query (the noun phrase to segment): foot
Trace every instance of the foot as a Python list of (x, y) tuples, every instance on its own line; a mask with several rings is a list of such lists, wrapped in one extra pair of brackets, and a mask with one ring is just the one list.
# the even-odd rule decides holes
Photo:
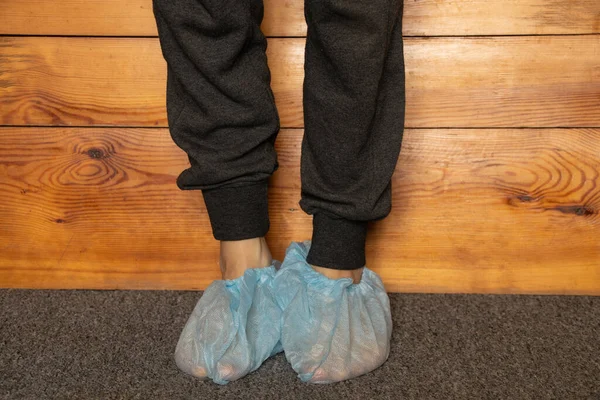
[(199, 378), (209, 378), (219, 384), (224, 384), (242, 377), (258, 368), (264, 360), (282, 350), (280, 339), (281, 333), (279, 321), (281, 317), (281, 310), (277, 305), (272, 292), (272, 285), (276, 271), (280, 263), (272, 259), (264, 237), (248, 240), (232, 242), (222, 242), (220, 262), (223, 279), (214, 281), (205, 291), (197, 303), (180, 336), (175, 352), (175, 361), (182, 371)]
[(317, 272), (321, 274), (330, 279), (336, 280), (337, 279), (348, 278), (352, 279), (354, 284), (360, 283), (364, 267), (362, 268), (351, 270), (338, 270), (329, 268), (321, 267), (316, 266), (311, 264), (311, 267)]
[(236, 279), (242, 276), (247, 269), (268, 266), (272, 261), (272, 256), (266, 241), (264, 237), (257, 237), (257, 238), (235, 241), (220, 241), (220, 256), (219, 263), (222, 275), (222, 279), (229, 280)]
[(310, 241), (292, 243), (288, 249), (281, 268), (275, 278), (273, 289), (276, 300), (283, 312), (281, 339), (286, 357), (302, 381), (314, 383), (326, 383), (346, 380), (369, 372), (377, 368), (385, 362), (389, 355), (392, 326), (389, 299), (380, 278), (372, 271), (365, 267), (361, 269), (362, 276), (341, 276), (354, 279), (334, 279), (338, 275), (325, 268), (324, 272), (335, 276), (331, 279), (305, 262), (310, 246)]

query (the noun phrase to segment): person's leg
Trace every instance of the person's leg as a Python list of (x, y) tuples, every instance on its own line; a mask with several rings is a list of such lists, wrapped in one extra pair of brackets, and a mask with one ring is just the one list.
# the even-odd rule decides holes
[(181, 333), (175, 352), (175, 361), (180, 369), (197, 377), (208, 378), (221, 384), (237, 379), (258, 368), (267, 357), (281, 351), (279, 318), (282, 314), (272, 295), (272, 283), (277, 269), (264, 238), (269, 228), (267, 193), (268, 178), (278, 167), (274, 145), (279, 128), (279, 119), (270, 85), (270, 73), (266, 58), (266, 40), (260, 29), (263, 13), (262, 0), (153, 0), (153, 9), (157, 24), (162, 53), (167, 63), (167, 115), (171, 135), (175, 143), (187, 153), (191, 166), (178, 176), (177, 185), (181, 190), (198, 190), (202, 192), (211, 223), (214, 238), (220, 241), (220, 263), (223, 279), (214, 281), (203, 293)]
[(264, 238), (269, 228), (267, 193), (268, 178), (278, 167), (274, 144), (279, 128), (279, 119), (270, 85), (270, 73), (266, 58), (266, 40), (260, 29), (263, 13), (263, 0), (154, 0), (153, 5), (162, 52), (167, 64), (167, 116), (171, 135), (175, 143), (187, 153), (191, 166), (179, 175), (176, 185), (183, 190), (201, 190), (205, 201), (215, 239), (221, 241), (221, 260), (224, 278), (234, 278), (241, 275), (246, 267), (267, 265), (270, 261), (270, 254)]
[(389, 214), (391, 207), (391, 179), (400, 151), (404, 127), (405, 105), (405, 80), (402, 29), (403, 0), (305, 0), (305, 13), (308, 29), (306, 47), (304, 94), (305, 133), (303, 138), (301, 168), (302, 189), (301, 208), (313, 217), (313, 237), (307, 261), (331, 277), (348, 276), (348, 272), (365, 266), (365, 244), (368, 221), (380, 220)]
[(288, 249), (281, 269), (275, 279), (274, 288), (278, 303), (282, 309), (282, 343), (287, 358), (303, 381), (322, 383), (345, 380), (371, 371), (383, 364), (389, 355), (392, 326), (389, 299), (379, 275), (365, 266), (365, 243), (368, 222), (381, 219), (389, 214), (391, 207), (391, 179), (399, 155), (404, 128), (405, 88), (402, 30), (402, 0), (305, 0), (305, 12), (308, 28), (306, 47), (304, 93), (305, 134), (303, 139), (301, 164), (302, 188), (301, 209), (314, 216), (312, 241), (293, 243)]

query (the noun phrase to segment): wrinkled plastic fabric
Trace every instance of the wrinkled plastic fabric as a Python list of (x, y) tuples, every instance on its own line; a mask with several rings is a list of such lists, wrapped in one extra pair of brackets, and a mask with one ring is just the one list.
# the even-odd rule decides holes
[(286, 357), (302, 381), (314, 383), (328, 383), (352, 378), (370, 372), (384, 363), (389, 355), (392, 330), (392, 323), (389, 299), (382, 282), (378, 275), (365, 267), (360, 284), (353, 284), (352, 278), (330, 279), (315, 271), (305, 260), (310, 248), (310, 241), (304, 242), (293, 242), (287, 250), (282, 266), (275, 279), (274, 290), (277, 301), (283, 311), (282, 322), (282, 343)]
[(208, 287), (197, 303), (181, 334), (175, 350), (175, 358), (177, 365), (182, 371), (200, 378), (209, 378), (222, 385), (242, 377), (258, 368), (269, 357), (282, 351), (280, 340), (280, 327), (281, 311), (274, 298), (272, 288), (274, 277), (280, 263), (275, 260), (269, 267), (248, 269), (242, 277), (232, 280), (216, 280)]

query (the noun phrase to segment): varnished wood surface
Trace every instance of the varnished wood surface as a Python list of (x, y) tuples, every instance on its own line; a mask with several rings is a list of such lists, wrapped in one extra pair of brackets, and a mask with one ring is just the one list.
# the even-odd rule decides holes
[[(407, 129), (393, 183), (393, 211), (385, 220), (372, 224), (367, 250), (368, 265), (381, 274), (388, 290), (412, 292), (523, 293), (600, 294), (600, 159), (600, 129)], [(210, 227), (200, 192), (177, 190), (174, 178), (188, 164), (184, 153), (173, 144), (166, 129), (0, 127), (0, 218), (2, 225), (0, 232), (0, 281), (3, 287), (185, 289), (203, 288), (217, 276), (217, 243), (210, 239)], [(270, 205), (272, 224), (268, 242), (279, 260), (290, 241), (310, 238), (310, 218), (299, 208), (300, 184), (299, 179), (300, 129), (282, 130), (276, 144), (281, 166), (271, 180)]]
[[(404, 2), (403, 32), (405, 36), (520, 35), (557, 34), (581, 34), (600, 33), (600, 2), (595, 0), (420, 0)], [(157, 35), (151, 0), (21, 0), (0, 2), (0, 34), (51, 35), (148, 36)], [(304, 19), (303, 0), (265, 0), (265, 16), (261, 27), (266, 36), (306, 36), (306, 25)]]
[[(485, 37), (481, 38), (409, 38), (405, 40), (406, 88), (406, 127), (600, 127), (600, 35), (586, 36)], [(166, 65), (161, 55), (158, 40), (151, 38), (112, 38), (2, 37), (0, 41), (2, 73), (0, 80), (2, 91), (0, 125), (127, 126), (166, 126), (165, 97)], [(269, 39), (268, 58), (272, 73), (272, 84), (283, 127), (303, 127), (302, 96), (304, 38), (291, 39)]]
[[(405, 138), (393, 182), (393, 211), (385, 220), (372, 224), (367, 246), (368, 265), (380, 273), (389, 291), (495, 293), (600, 294), (600, 36), (600, 2), (593, 0), (405, 0), (404, 19), (407, 100)], [(175, 184), (176, 175), (189, 165), (185, 153), (173, 143), (166, 128), (165, 97), (166, 66), (160, 52), (151, 0), (19, 0), (0, 2), (0, 85), (0, 287), (132, 289), (203, 289), (218, 276), (218, 245), (212, 238), (201, 194), (197, 191), (180, 191)], [(302, 87), (305, 25), (302, 0), (266, 0), (262, 30), (269, 38), (268, 57), (276, 99), (283, 128), (303, 128)], [(290, 241), (310, 238), (310, 217), (297, 206), (300, 195), (299, 162), (302, 129), (283, 129), (276, 144), (281, 168), (272, 176), (270, 196), (271, 228), (268, 239), (275, 256), (280, 259)]]

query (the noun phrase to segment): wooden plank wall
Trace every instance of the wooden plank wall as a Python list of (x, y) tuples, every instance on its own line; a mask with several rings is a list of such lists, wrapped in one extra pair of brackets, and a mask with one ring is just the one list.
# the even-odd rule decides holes
[[(600, 294), (600, 3), (596, 0), (424, 0), (405, 2), (404, 17), (407, 98), (404, 142), (393, 182), (393, 211), (389, 217), (372, 225), (367, 248), (368, 265), (381, 274), (389, 291), (421, 292)], [(185, 154), (172, 141), (166, 126), (165, 97), (166, 66), (160, 52), (150, 0), (24, 0), (0, 3), (0, 287), (134, 289), (201, 289), (218, 276), (218, 245), (212, 238), (200, 192), (177, 190), (174, 179), (188, 164)], [(301, 0), (266, 0), (263, 30), (269, 38), (268, 56), (282, 127), (277, 143), (281, 167), (273, 177), (270, 199), (272, 226), (268, 239), (275, 256), (280, 259), (289, 241), (310, 238), (310, 218), (299, 209), (299, 155), (303, 126), (301, 92), (305, 27)]]

